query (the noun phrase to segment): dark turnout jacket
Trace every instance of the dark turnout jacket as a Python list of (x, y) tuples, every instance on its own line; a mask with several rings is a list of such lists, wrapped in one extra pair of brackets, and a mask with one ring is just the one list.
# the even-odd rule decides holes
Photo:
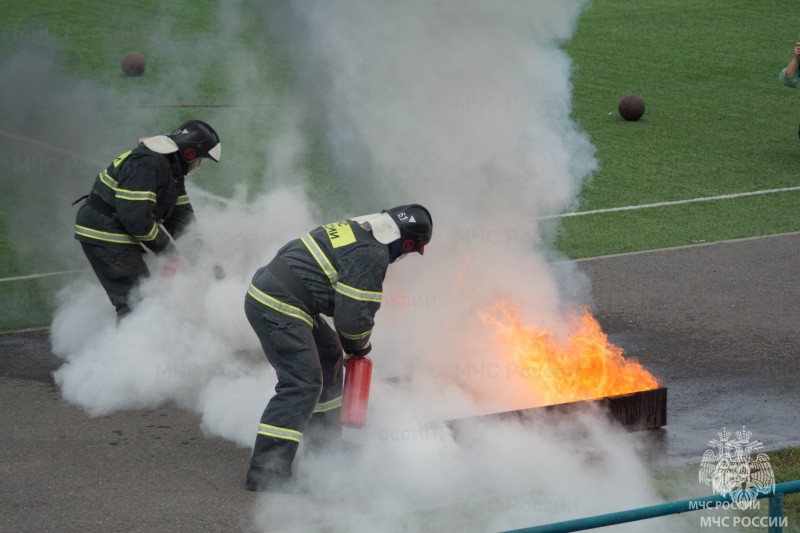
[(89, 199), (80, 207), (76, 216), (75, 238), (86, 243), (107, 246), (126, 246), (142, 244), (157, 254), (170, 247), (170, 239), (160, 226), (177, 239), (196, 218), (186, 192), (183, 173), (177, 154), (160, 154), (141, 146), (118, 156), (108, 168), (99, 173), (93, 185)]
[(346, 220), (318, 227), (306, 235), (287, 244), (278, 251), (278, 258), (286, 264), (312, 295), (317, 309), (309, 309), (272, 275), (268, 267), (263, 267), (257, 271), (252, 280), (246, 299), (257, 306), (274, 310), (312, 325), (311, 313), (318, 311), (332, 318), (345, 352), (350, 353), (363, 349), (368, 344), (374, 323), (374, 317), (381, 304), (383, 282), (389, 263), (388, 247), (376, 240), (371, 233), (354, 221)]

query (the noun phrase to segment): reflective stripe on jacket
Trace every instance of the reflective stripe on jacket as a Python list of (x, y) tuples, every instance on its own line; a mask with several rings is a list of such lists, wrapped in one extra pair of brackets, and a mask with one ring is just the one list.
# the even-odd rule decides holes
[(194, 212), (186, 194), (183, 174), (176, 154), (159, 154), (142, 146), (122, 154), (111, 163), (108, 168), (100, 172), (94, 182), (91, 193), (108, 205), (115, 213), (113, 219), (85, 203), (80, 207), (76, 216), (75, 238), (84, 242), (109, 246), (145, 245), (154, 252), (159, 253), (169, 246), (170, 240), (167, 234), (160, 229), (162, 225), (174, 238), (178, 238), (194, 219)]
[[(368, 344), (374, 323), (374, 317), (381, 304), (383, 282), (389, 263), (388, 247), (374, 239), (371, 232), (365, 230), (357, 223), (348, 220), (320, 226), (303, 237), (289, 242), (277, 254), (311, 292), (319, 309), (323, 314), (333, 317), (335, 326), (346, 353), (361, 349)], [(266, 269), (262, 267), (254, 276), (247, 297), (250, 301), (297, 318), (297, 311), (308, 317), (308, 310), (295, 298), (284, 298), (276, 287), (277, 282)], [(265, 297), (257, 298), (260, 293), (294, 307), (288, 311), (282, 310), (272, 301), (265, 302)]]

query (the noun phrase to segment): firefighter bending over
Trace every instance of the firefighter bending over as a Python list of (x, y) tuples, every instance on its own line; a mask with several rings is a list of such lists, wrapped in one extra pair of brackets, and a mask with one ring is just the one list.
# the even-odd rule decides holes
[[(146, 248), (156, 254), (175, 253), (175, 248), (169, 237), (189, 239), (187, 228), (195, 219), (194, 212), (186, 192), (184, 179), (208, 159), (219, 162), (221, 153), (219, 135), (207, 124), (199, 120), (188, 120), (170, 134), (140, 139), (137, 147), (122, 154), (97, 176), (90, 194), (78, 200), (87, 200), (80, 207), (76, 215), (75, 238), (80, 241), (84, 252), (117, 312), (118, 320), (131, 311), (131, 292), (139, 280), (150, 274), (143, 258)], [(224, 275), (218, 265), (214, 270), (217, 277)]]
[[(295, 492), (297, 488), (292, 477), (292, 464), (301, 440), (315, 448), (341, 437), (340, 412), (342, 397), (342, 350), (353, 357), (363, 357), (371, 351), (370, 337), (376, 313), (381, 305), (382, 285), (388, 266), (411, 252), (423, 253), (432, 236), (432, 219), (427, 209), (419, 204), (397, 207), (378, 213), (324, 225), (282, 247), (274, 259), (255, 273), (245, 299), (245, 313), (260, 341), (269, 363), (274, 367), (278, 380), (274, 394), (263, 412), (246, 481), (246, 488), (255, 491)], [(335, 332), (328, 324), (321, 314), (333, 317)]]

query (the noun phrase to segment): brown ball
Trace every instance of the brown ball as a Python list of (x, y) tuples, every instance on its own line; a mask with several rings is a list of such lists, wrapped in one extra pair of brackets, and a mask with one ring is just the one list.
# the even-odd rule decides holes
[(121, 64), (123, 72), (127, 76), (138, 76), (142, 75), (145, 69), (145, 58), (138, 52), (133, 51), (126, 54), (123, 58)]
[(645, 111), (645, 104), (642, 98), (635, 94), (628, 94), (622, 98), (618, 105), (618, 110), (621, 117), (627, 121), (635, 121), (641, 118)]

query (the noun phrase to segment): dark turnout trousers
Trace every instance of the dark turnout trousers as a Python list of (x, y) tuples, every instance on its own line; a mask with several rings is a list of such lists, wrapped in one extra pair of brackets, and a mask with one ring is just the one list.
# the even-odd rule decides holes
[(144, 250), (139, 246), (109, 246), (93, 245), (81, 241), (81, 246), (95, 273), (106, 292), (111, 302), (115, 307), (119, 319), (131, 311), (130, 293), (138, 282), (143, 278), (149, 276), (149, 271), (143, 257)]
[(275, 310), (262, 308), (246, 300), (245, 313), (260, 341), (267, 359), (276, 372), (278, 380), (275, 391), (262, 415), (247, 478), (247, 488), (253, 490), (277, 490), (292, 477), (292, 464), (301, 441), (312, 447), (324, 446), (325, 442), (342, 436), (339, 422), (342, 391), (342, 349), (338, 337), (325, 320), (317, 316), (313, 317), (313, 327), (303, 321)]

